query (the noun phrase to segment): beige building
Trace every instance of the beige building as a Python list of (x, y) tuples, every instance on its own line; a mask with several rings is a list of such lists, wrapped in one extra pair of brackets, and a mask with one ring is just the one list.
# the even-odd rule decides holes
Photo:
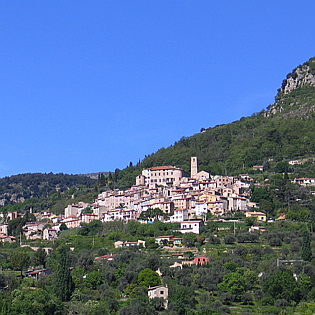
[(257, 218), (257, 221), (261, 221), (266, 222), (267, 218), (265, 213), (259, 212), (245, 212), (245, 216), (248, 217), (253, 217)]
[(152, 287), (148, 289), (148, 295), (150, 299), (158, 298), (162, 298), (165, 300), (164, 305), (165, 310), (167, 308), (168, 300), (168, 287), (166, 286), (155, 286), (157, 287)]
[(137, 176), (136, 181), (136, 185), (143, 185), (151, 187), (155, 187), (156, 185), (165, 186), (169, 186), (178, 185), (183, 177), (185, 177), (188, 175), (182, 169), (172, 166), (159, 166), (143, 170), (141, 175)]

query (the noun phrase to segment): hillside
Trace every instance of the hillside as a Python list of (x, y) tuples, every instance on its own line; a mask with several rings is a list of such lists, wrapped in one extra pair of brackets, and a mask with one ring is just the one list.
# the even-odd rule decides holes
[[(266, 169), (272, 171), (278, 162), (287, 161), (294, 159), (304, 159), (312, 161), (315, 156), (315, 57), (311, 59), (293, 70), (282, 83), (275, 98), (275, 103), (260, 112), (231, 123), (208, 128), (197, 134), (190, 137), (184, 137), (167, 148), (161, 148), (155, 153), (148, 156), (136, 167), (129, 168), (120, 173), (123, 186), (133, 184), (131, 174), (136, 174), (141, 169), (161, 165), (175, 165), (189, 171), (190, 156), (198, 156), (200, 168), (214, 174), (233, 175), (245, 172), (251, 172), (254, 165), (264, 165)], [(315, 176), (315, 166), (309, 162), (306, 167), (295, 168), (293, 172), (305, 176)]]
[(30, 198), (41, 198), (46, 197), (52, 193), (55, 192), (63, 193), (73, 187), (84, 186), (88, 186), (95, 183), (97, 181), (86, 176), (80, 175), (55, 174), (51, 173), (47, 174), (37, 173), (28, 173), (26, 174), (21, 174), (8, 177), (0, 178), (0, 206), (5, 206), (10, 204), (21, 203)]
[[(135, 184), (135, 177), (145, 168), (162, 165), (173, 165), (181, 168), (188, 172), (190, 168), (190, 156), (198, 156), (199, 168), (212, 174), (235, 175), (242, 173), (253, 173), (252, 165), (263, 165), (266, 171), (273, 172), (280, 168), (282, 162), (297, 159), (303, 160), (305, 164), (292, 167), (288, 170), (296, 176), (315, 177), (315, 165), (313, 161), (315, 157), (315, 57), (311, 59), (291, 71), (283, 81), (275, 97), (275, 102), (260, 112), (231, 123), (204, 129), (199, 133), (189, 137), (184, 137), (168, 147), (159, 149), (156, 153), (150, 154), (135, 166), (131, 166), (123, 170), (116, 169), (114, 173), (105, 174), (106, 178), (106, 185), (110, 188), (120, 188), (124, 189)], [(19, 175), (0, 179), (0, 205), (5, 205), (10, 203), (21, 202), (30, 197), (40, 197), (58, 189), (62, 191), (74, 185), (80, 185), (95, 184), (98, 174), (91, 174), (87, 176), (75, 175), (30, 174), (26, 175)]]

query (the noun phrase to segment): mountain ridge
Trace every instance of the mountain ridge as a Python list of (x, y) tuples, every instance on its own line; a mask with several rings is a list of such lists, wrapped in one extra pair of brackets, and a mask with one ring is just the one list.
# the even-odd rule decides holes
[[(137, 167), (130, 167), (120, 173), (121, 187), (134, 185), (133, 178), (144, 168), (163, 165), (174, 165), (189, 172), (190, 156), (198, 156), (199, 168), (214, 174), (233, 175), (251, 171), (254, 165), (264, 165), (267, 170), (270, 160), (277, 162), (287, 161), (291, 159), (308, 158), (312, 159), (315, 155), (315, 58), (311, 57), (308, 61), (297, 67), (287, 75), (275, 97), (275, 102), (259, 112), (230, 123), (208, 128), (202, 128), (201, 132), (189, 137), (183, 137), (178, 141), (166, 148), (161, 148), (156, 152), (145, 157)], [(307, 170), (302, 170), (298, 173), (305, 176), (315, 176), (315, 168), (311, 167)]]
[[(223, 124), (208, 128), (202, 128), (201, 132), (189, 137), (183, 137), (167, 148), (161, 148), (154, 153), (150, 154), (135, 166), (132, 165), (122, 170), (116, 169), (114, 175), (115, 180), (112, 181), (112, 187), (121, 188), (126, 188), (135, 184), (135, 178), (143, 168), (165, 165), (173, 165), (181, 168), (189, 172), (190, 156), (197, 156), (200, 168), (213, 174), (228, 175), (234, 175), (246, 172), (250, 173), (254, 165), (264, 165), (267, 170), (270, 160), (277, 162), (286, 161), (290, 159), (306, 159), (315, 157), (315, 57), (311, 57), (308, 61), (297, 67), (290, 72), (284, 80), (275, 97), (275, 102), (259, 112), (227, 124)], [(315, 176), (315, 168), (306, 169), (298, 170), (298, 174), (305, 176)], [(93, 181), (101, 173), (90, 174)], [(271, 172), (272, 167), (268, 167)]]

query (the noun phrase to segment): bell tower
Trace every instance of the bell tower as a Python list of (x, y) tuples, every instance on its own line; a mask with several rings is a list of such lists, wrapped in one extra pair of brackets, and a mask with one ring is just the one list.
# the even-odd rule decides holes
[(197, 157), (191, 157), (191, 178), (196, 178), (198, 171), (198, 164)]

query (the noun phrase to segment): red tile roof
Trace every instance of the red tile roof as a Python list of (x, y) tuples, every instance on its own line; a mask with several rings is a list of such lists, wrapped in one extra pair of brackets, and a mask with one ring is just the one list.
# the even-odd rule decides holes
[(180, 170), (180, 169), (173, 166), (157, 166), (159, 167), (154, 167), (150, 168), (151, 171), (162, 170)]

